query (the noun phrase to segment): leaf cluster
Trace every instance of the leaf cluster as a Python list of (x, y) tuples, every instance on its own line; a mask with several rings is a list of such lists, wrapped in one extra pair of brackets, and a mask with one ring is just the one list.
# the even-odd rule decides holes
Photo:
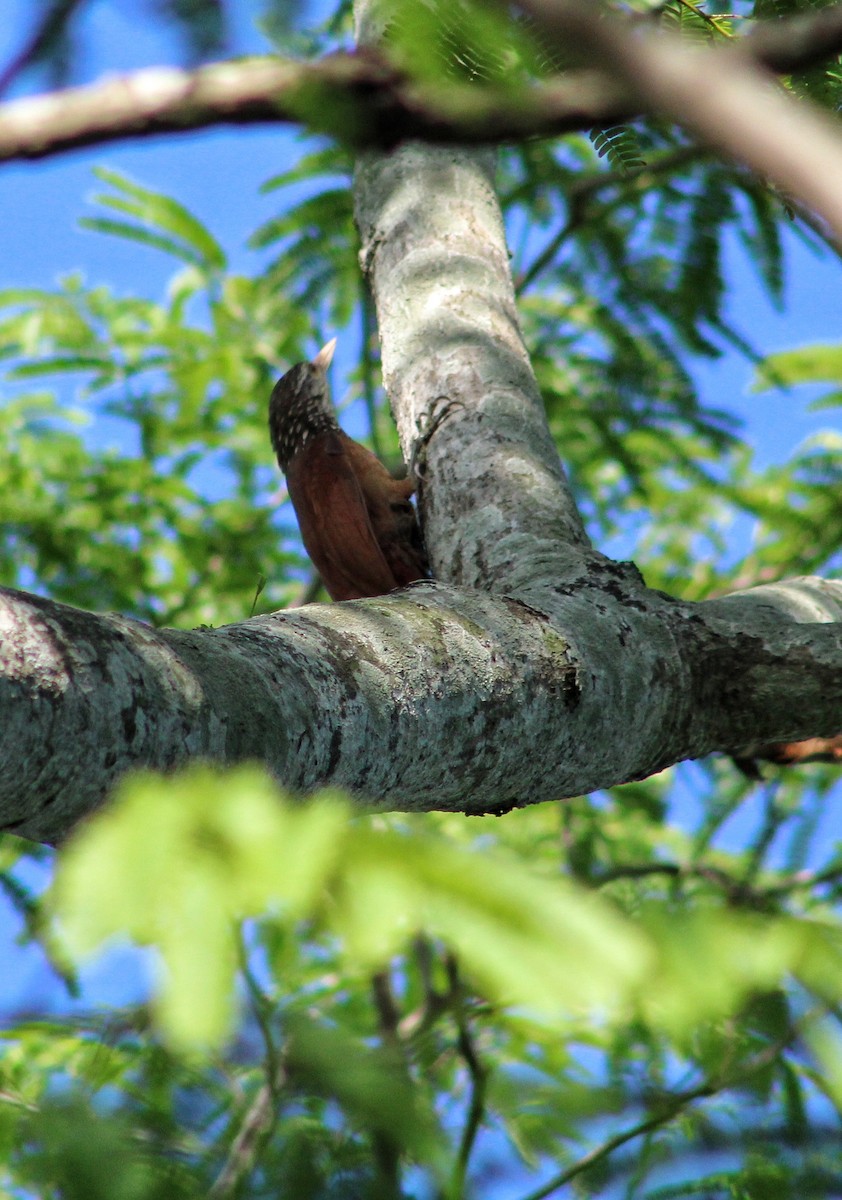
[[(413, 1176), (443, 1195), (459, 1195), (490, 1170), (514, 1180), (575, 1179), (583, 1196), (622, 1184), (633, 1197), (693, 1194), (713, 1185), (705, 1160), (726, 1152), (734, 1165), (717, 1186), (750, 1184), (763, 1163), (788, 1188), (839, 1180), (827, 1142), (842, 1094), (837, 1017), (842, 938), (830, 910), (842, 884), (838, 851), (813, 870), (804, 867), (821, 824), (822, 796), (805, 805), (797, 788), (770, 787), (742, 851), (719, 850), (715, 843), (746, 797), (722, 766), (715, 772), (705, 820), (692, 836), (662, 822), (670, 796), (664, 779), (618, 789), (610, 795), (518, 813), (502, 838), (495, 820), (353, 818), (340, 796), (325, 794), (306, 807), (286, 800), (253, 768), (218, 775), (203, 769), (164, 781), (147, 775), (125, 783), (120, 798), (66, 848), (49, 902), (56, 936), (74, 960), (116, 935), (153, 948), (160, 965), (148, 1005), (62, 1021), (18, 1023), (0, 1053), (7, 1104), (0, 1113), (9, 1179), (64, 1187), (81, 1172), (79, 1130), (95, 1115), (102, 1128), (95, 1145), (112, 1145), (114, 1180), (131, 1195), (198, 1194), (223, 1177), (247, 1194), (383, 1196)], [(662, 1190), (663, 1167), (683, 1162), (681, 1189)], [(67, 1081), (62, 1102), (53, 1101), (57, 1080)], [(251, 1129), (254, 1150), (241, 1149), (245, 1129)]]
[[(227, 272), (225, 253), (209, 231), (177, 201), (140, 186), (112, 171), (98, 172), (111, 190), (99, 196), (100, 205), (121, 215), (86, 218), (86, 226), (168, 254), (182, 264), (163, 301), (118, 296), (105, 286), (87, 287), (79, 276), (66, 279), (58, 293), (16, 289), (0, 293), (0, 355), (8, 365), (0, 457), (0, 579), (11, 585), (45, 587), (55, 597), (93, 608), (118, 610), (161, 623), (218, 623), (247, 617), (260, 577), (270, 580), (265, 601), (276, 606), (295, 594), (296, 582), (283, 580), (303, 560), (300, 551), (284, 548), (283, 536), (294, 531), (289, 519), (279, 526), (268, 501), (280, 492), (280, 481), (270, 466), (266, 429), (267, 396), (280, 369), (303, 356), (301, 346), (313, 331), (305, 312), (326, 290), (330, 264), (321, 275), (289, 283), (280, 264), (253, 278)], [(310, 260), (309, 234), (299, 226), (296, 253)], [(284, 235), (278, 228), (261, 233), (261, 245)], [(311, 222), (313, 202), (302, 203), (300, 221)], [(55, 391), (31, 386), (56, 380)]]
[[(832, 435), (797, 451), (789, 462), (758, 471), (733, 415), (699, 399), (693, 377), (693, 357), (714, 358), (734, 347), (758, 365), (760, 359), (730, 308), (728, 260), (739, 246), (773, 303), (783, 303), (788, 218), (777, 196), (740, 170), (712, 160), (662, 128), (641, 124), (635, 136), (646, 163), (606, 170), (598, 165), (585, 139), (567, 139), (563, 146), (531, 145), (509, 153), (502, 190), (516, 247), (515, 264), (523, 323), (552, 429), (579, 501), (598, 542), (634, 556), (654, 585), (699, 598), (733, 580), (755, 581), (795, 570), (820, 571), (832, 566), (838, 546), (837, 525), (827, 517), (837, 495)], [(753, 527), (755, 547), (735, 558), (731, 529)], [(800, 226), (797, 233), (815, 245), (813, 231)]]

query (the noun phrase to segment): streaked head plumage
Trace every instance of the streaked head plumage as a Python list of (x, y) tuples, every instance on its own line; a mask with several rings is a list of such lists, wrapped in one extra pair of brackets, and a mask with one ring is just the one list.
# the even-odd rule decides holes
[(282, 470), (286, 472), (289, 462), (311, 439), (319, 434), (339, 429), (331, 401), (327, 370), (332, 359), (336, 344), (335, 337), (324, 346), (311, 361), (297, 364), (278, 380), (272, 391), (269, 408), (269, 427), (272, 444)]

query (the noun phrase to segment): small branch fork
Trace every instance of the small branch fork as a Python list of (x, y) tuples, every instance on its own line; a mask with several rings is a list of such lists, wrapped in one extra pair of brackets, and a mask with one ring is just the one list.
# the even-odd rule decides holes
[[(470, 1019), (464, 1005), (464, 990), (455, 958), (448, 953), (444, 961), (447, 985), (443, 991), (436, 990), (431, 981), (433, 947), (420, 936), (416, 941), (416, 955), (424, 986), (424, 997), (418, 1010), (402, 1016), (394, 996), (389, 971), (380, 972), (373, 980), (373, 996), (380, 1034), (385, 1043), (395, 1046), (407, 1062), (414, 1042), (448, 1013), (456, 1024), (456, 1047), (467, 1071), (470, 1085), (467, 1108), (448, 1195), (458, 1197), (464, 1194), (469, 1160), (486, 1113), (486, 1089), (489, 1071), (480, 1057)], [(628, 1143), (664, 1127), (698, 1101), (713, 1097), (737, 1085), (744, 1086), (747, 1080), (772, 1066), (797, 1041), (808, 1025), (826, 1016), (825, 1006), (817, 1006), (787, 1029), (782, 1037), (749, 1058), (732, 1061), (727, 1070), (716, 1076), (709, 1076), (693, 1087), (651, 1098), (647, 1116), (606, 1139), (528, 1195), (522, 1200), (544, 1200)], [(630, 868), (617, 870), (615, 877), (643, 874)]]
[[(420, 1007), (403, 1015), (395, 998), (389, 970), (380, 971), (372, 978), (372, 990), (379, 1032), (384, 1044), (395, 1049), (410, 1070), (413, 1050), (446, 1013), (453, 1019), (456, 1031), (455, 1046), (467, 1072), (469, 1089), (464, 1125), (460, 1136), (448, 1196), (463, 1196), (470, 1158), (486, 1113), (486, 1090), (488, 1071), (479, 1054), (456, 958), (451, 952), (444, 955), (444, 965), (447, 987), (438, 989), (433, 982), (435, 947), (427, 938), (419, 935), (414, 944), (416, 966), (421, 978), (423, 995)], [(388, 1185), (399, 1195), (398, 1159), (396, 1152), (384, 1162), (383, 1147), (376, 1145), (375, 1150), (382, 1174), (385, 1166), (390, 1167)]]
[(619, 1148), (631, 1141), (662, 1128), (698, 1100), (709, 1098), (737, 1084), (742, 1085), (754, 1075), (770, 1067), (797, 1037), (798, 1029), (791, 1028), (785, 1037), (764, 1048), (754, 1056), (735, 1065), (728, 1074), (718, 1078), (710, 1077), (693, 1088), (661, 1097), (650, 1105), (650, 1115), (602, 1142), (538, 1188), (524, 1196), (521, 1200), (545, 1200), (593, 1166), (603, 1161)]

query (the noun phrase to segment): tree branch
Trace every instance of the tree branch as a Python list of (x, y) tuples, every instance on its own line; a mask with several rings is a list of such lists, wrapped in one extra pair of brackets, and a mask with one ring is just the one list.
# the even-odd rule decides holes
[(628, 1142), (665, 1126), (689, 1106), (702, 1099), (707, 1099), (735, 1086), (742, 1086), (754, 1075), (769, 1068), (788, 1048), (796, 1038), (799, 1029), (793, 1027), (779, 1040), (765, 1047), (751, 1057), (744, 1059), (721, 1078), (710, 1077), (695, 1087), (679, 1093), (665, 1094), (650, 1104), (650, 1116), (608, 1138), (544, 1184), (528, 1194), (522, 1200), (545, 1200), (563, 1186), (606, 1158)]
[[(84, 86), (0, 104), (0, 161), (43, 157), (115, 140), (194, 131), (222, 124), (300, 123), (358, 145), (388, 149), (412, 137), (440, 143), (497, 142), (531, 136), (552, 136), (625, 120), (638, 116), (645, 98), (638, 87), (605, 70), (576, 70), (523, 89), (514, 97), (511, 88), (438, 81), (433, 85), (415, 81), (375, 53), (334, 54), (314, 64), (271, 57), (206, 65), (192, 72), (170, 67), (147, 69)], [(842, 4), (804, 17), (758, 24), (747, 37), (698, 53), (726, 75), (732, 62), (753, 63), (755, 67), (785, 73), (822, 61), (842, 51)], [(684, 45), (676, 37), (664, 39), (668, 52)], [(612, 22), (629, 38), (627, 22)], [(643, 31), (637, 22), (635, 40)]]
[(0, 161), (38, 158), (121, 139), (187, 132), (224, 124), (296, 123), (354, 144), (390, 148), (411, 137), (443, 142), (494, 142), (539, 133), (561, 133), (634, 115), (627, 95), (597, 72), (578, 72), (525, 91), (514, 106), (510, 90), (459, 83), (414, 84), (375, 53), (336, 54), (313, 64), (272, 58), (212, 64), (190, 71), (169, 67), (151, 68), (82, 86), (0, 104)]
[(449, 989), (453, 999), (453, 1014), (456, 1025), (458, 1049), (467, 1069), (469, 1090), (467, 1109), (451, 1183), (451, 1191), (455, 1198), (464, 1194), (469, 1161), (486, 1112), (486, 1097), (489, 1069), (482, 1061), (478, 1052), (466, 1007), (464, 989), (460, 977), (457, 961), (453, 955), (448, 955), (446, 961)]
[[(493, 185), (493, 159), (484, 153), (409, 145), (387, 156), (366, 155), (359, 158), (355, 181), (355, 214), (361, 238), (361, 261), (369, 276), (377, 309), (383, 376), (407, 459), (420, 437), (424, 461), (419, 497), (434, 577), (463, 586), (516, 592), (534, 570), (542, 575), (550, 555), (554, 579), (563, 577), (565, 556), (575, 576), (582, 552), (591, 549), (547, 426), (543, 404), (520, 330), (502, 220)], [(436, 487), (425, 486), (427, 471)]]
[(758, 64), (776, 73), (786, 74), (822, 63), (842, 53), (842, 4), (836, 4), (817, 11), (797, 15), (784, 20), (767, 20), (755, 23), (743, 42), (743, 47)]
[(0, 73), (0, 94), (5, 93), (16, 79), (27, 69), (51, 53), (55, 54), (62, 41), (67, 38), (70, 27), (82, 0), (53, 0), (52, 5), (43, 12), (39, 22), (28, 40)]
[(299, 793), (334, 784), (381, 808), (484, 812), (575, 795), (651, 774), (674, 762), (761, 739), (781, 741), (831, 733), (838, 727), (842, 677), (842, 584), (803, 581), (704, 604), (683, 604), (646, 589), (635, 575), (594, 555), (568, 587), (552, 578), (527, 590), (528, 602), (424, 583), (388, 597), (260, 617), (216, 630), (159, 630), (113, 615), (97, 616), (24, 593), (0, 589), (0, 624), (4, 632), (0, 662), (0, 821), (5, 829), (39, 841), (56, 841), (102, 801), (126, 769), (140, 765), (166, 771), (197, 757), (223, 763), (262, 759), (286, 786)]

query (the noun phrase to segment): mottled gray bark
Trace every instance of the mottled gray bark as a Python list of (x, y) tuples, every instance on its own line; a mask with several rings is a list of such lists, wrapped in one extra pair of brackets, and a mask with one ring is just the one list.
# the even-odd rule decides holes
[[(419, 455), (420, 496), (434, 575), (461, 586), (515, 589), (532, 577), (560, 579), (589, 545), (548, 428), (540, 395), (520, 331), (502, 219), (492, 183), (493, 159), (478, 152), (410, 145), (389, 156), (364, 156), (360, 161), (355, 180), (356, 216), (362, 239), (361, 258), (374, 290), (381, 341), (383, 373), (406, 456)], [(427, 475), (436, 486), (424, 486)]]
[(304, 792), (331, 783), (381, 807), (482, 812), (569, 796), (650, 774), (678, 760), (758, 742), (838, 733), (842, 693), (842, 585), (806, 579), (707, 604), (686, 605), (645, 589), (633, 569), (594, 558), (563, 585), (533, 584), (526, 601), (425, 583), (380, 599), (280, 613), (216, 630), (161, 631), (111, 615), (99, 616), (12, 590), (0, 590), (0, 825), (35, 840), (60, 840), (131, 766), (170, 768), (198, 757), (224, 763), (263, 760), (288, 787)]

